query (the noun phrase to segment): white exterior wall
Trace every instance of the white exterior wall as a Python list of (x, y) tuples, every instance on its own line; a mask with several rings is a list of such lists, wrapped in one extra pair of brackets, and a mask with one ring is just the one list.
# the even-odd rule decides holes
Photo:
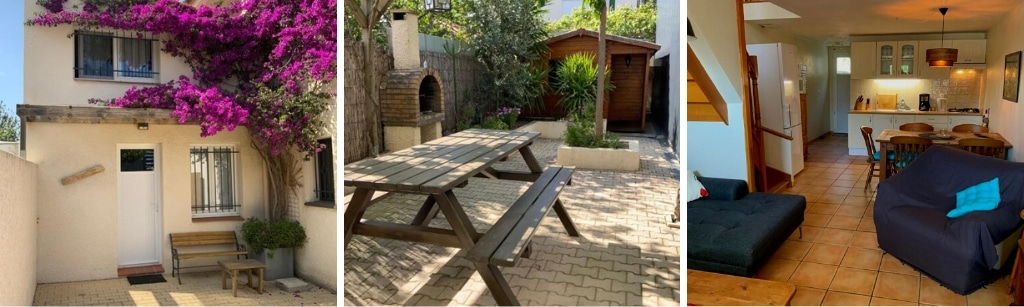
[[(332, 290), (337, 290), (337, 255), (338, 211), (336, 207), (328, 208), (308, 205), (304, 203), (317, 200), (315, 193), (316, 186), (315, 157), (301, 164), (303, 168), (302, 175), (303, 189), (294, 208), (290, 208), (289, 212), (298, 211), (298, 217), (292, 217), (296, 219), (304, 226), (307, 236), (306, 247), (296, 250), (295, 264), (296, 274), (307, 281)], [(341, 182), (341, 177), (337, 171), (337, 153), (341, 146), (337, 133), (337, 118), (339, 117), (336, 97), (322, 115), (325, 121), (325, 126), (318, 138), (332, 138), (332, 151), (336, 199), (340, 199), (343, 193), (338, 193)], [(337, 88), (336, 84), (331, 84), (326, 88)]]
[(739, 30), (736, 21), (736, 3), (731, 1), (703, 0), (687, 1), (687, 13), (695, 30), (696, 40), (688, 42), (727, 104), (729, 121), (729, 125), (719, 122), (687, 122), (684, 132), (686, 136), (686, 156), (688, 169), (697, 171), (703, 176), (748, 180), (747, 146), (745, 137), (742, 96), (742, 81), (743, 75), (740, 63), (740, 47), (738, 41)]
[(680, 111), (681, 83), (680, 71), (684, 68), (680, 59), (686, 56), (681, 49), (680, 32), (682, 28), (679, 17), (679, 6), (677, 1), (659, 1), (657, 5), (657, 16), (658, 24), (656, 28), (656, 41), (661, 47), (656, 57), (666, 53), (669, 57), (669, 78), (668, 82), (669, 92), (668, 122), (667, 124), (668, 134), (667, 138), (676, 153), (681, 153), (679, 140), (681, 115)]
[[(24, 26), (24, 63), (26, 63), (24, 73), (24, 104), (33, 105), (87, 105), (90, 98), (108, 99), (122, 96), (134, 83), (74, 79), (74, 39), (67, 37), (76, 29), (68, 24), (56, 27)], [(191, 71), (182, 59), (174, 58), (163, 52), (159, 52), (156, 65), (159, 73), (159, 83), (165, 83), (172, 80), (177, 80), (180, 75), (191, 76)], [(45, 11), (42, 7), (36, 4), (36, 0), (25, 0), (25, 19), (27, 20)], [(162, 43), (156, 42), (153, 47), (158, 49), (162, 47)], [(70, 8), (72, 4), (80, 1), (72, 0), (65, 6)]]
[(37, 166), (20, 158), (16, 155), (0, 151), (0, 247), (0, 299), (0, 306), (25, 306), (32, 305), (36, 287), (37, 268), (37, 229), (35, 223), (37, 215)]
[[(1010, 53), (1024, 50), (1024, 2), (1006, 14), (1003, 20), (987, 32), (986, 77), (983, 108), (990, 108), (990, 130), (1001, 134), (1012, 144), (1024, 144), (1024, 124), (1020, 121), (1024, 120), (1024, 109), (1020, 107), (1024, 100), (1024, 94), (1018, 95), (1018, 103), (1002, 99), (1005, 61), (1005, 56)], [(1012, 156), (1007, 159), (1018, 162), (1024, 161), (1024, 150), (1013, 148)], [(1024, 82), (1018, 87), (1018, 93), (1024, 92)]]
[[(240, 151), (239, 188), (242, 217), (264, 217), (266, 198), (264, 165), (257, 152), (250, 147), (248, 132), (243, 128), (205, 138), (200, 137), (200, 128), (196, 125), (150, 125), (149, 130), (137, 130), (135, 125), (34, 123), (27, 124), (26, 151), (27, 159), (39, 165), (38, 282), (45, 283), (116, 278), (118, 265), (118, 144), (158, 144), (160, 189), (158, 189), (162, 220), (162, 229), (159, 233), (162, 263), (166, 272), (171, 271), (171, 252), (168, 234), (177, 232), (231, 230), (238, 232), (239, 240), (243, 240), (239, 231), (242, 221), (192, 221), (190, 175), (190, 146), (204, 144), (233, 145)], [(102, 165), (105, 171), (66, 186), (60, 184), (60, 179), (97, 164)], [(184, 265), (203, 263), (199, 260), (192, 260)]]

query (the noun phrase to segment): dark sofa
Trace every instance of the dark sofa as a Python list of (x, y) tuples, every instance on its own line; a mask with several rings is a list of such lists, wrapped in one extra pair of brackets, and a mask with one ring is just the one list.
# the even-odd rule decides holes
[(803, 221), (807, 200), (801, 195), (758, 193), (748, 193), (747, 182), (740, 180), (699, 177), (697, 178), (709, 192), (709, 196), (687, 203), (687, 268), (697, 270), (749, 277), (753, 276), (767, 260)]
[[(1019, 236), (1021, 224), (1020, 210), (1024, 208), (1024, 163), (1016, 163), (984, 156), (944, 146), (932, 146), (898, 174), (880, 183), (874, 209), (874, 218), (879, 245), (886, 252), (921, 271), (944, 286), (962, 295), (968, 294), (1001, 276), (1005, 271), (998, 270), (1015, 250), (1015, 239)], [(957, 218), (948, 218), (947, 213), (956, 207), (956, 193), (962, 189), (999, 177), (1000, 202), (996, 210), (972, 212)]]

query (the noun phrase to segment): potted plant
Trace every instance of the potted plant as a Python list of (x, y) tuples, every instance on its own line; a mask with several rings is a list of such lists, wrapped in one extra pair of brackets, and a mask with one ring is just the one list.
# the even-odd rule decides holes
[(306, 235), (304, 229), (297, 221), (281, 220), (270, 222), (252, 216), (242, 224), (242, 234), (249, 246), (253, 258), (268, 265), (264, 273), (264, 280), (271, 280), (294, 277), (294, 248), (302, 248), (306, 240)]

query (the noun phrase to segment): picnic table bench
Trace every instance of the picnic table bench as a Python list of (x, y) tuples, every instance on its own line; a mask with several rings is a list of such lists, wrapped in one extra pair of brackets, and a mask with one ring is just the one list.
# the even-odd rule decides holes
[[(529, 147), (540, 134), (531, 132), (470, 129), (456, 134), (372, 159), (363, 160), (345, 166), (345, 185), (357, 187), (344, 214), (345, 247), (354, 235), (359, 235), (432, 244), (465, 249), (497, 301), (500, 305), (515, 305), (519, 304), (497, 266), (514, 266), (520, 257), (529, 257), (532, 236), (549, 209), (554, 208), (560, 221), (571, 236), (580, 236), (559, 197), (562, 188), (571, 182), (573, 167), (552, 166), (545, 170), (540, 166)], [(466, 186), (470, 177), (527, 181), (533, 182), (526, 192), (513, 203), (492, 227), (482, 234), (477, 232), (453, 191), (454, 188)], [(428, 195), (409, 224), (361, 219), (372, 202), (372, 196), (377, 191), (396, 193)], [(497, 170), (490, 166), (516, 151), (520, 153), (529, 168), (526, 172)], [(427, 226), (440, 209), (452, 229), (435, 228)]]

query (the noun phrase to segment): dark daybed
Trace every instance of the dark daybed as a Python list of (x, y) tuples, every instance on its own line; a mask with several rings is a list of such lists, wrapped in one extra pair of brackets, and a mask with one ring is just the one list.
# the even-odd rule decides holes
[(799, 195), (759, 193), (747, 193), (748, 189), (745, 181), (704, 177), (697, 178), (709, 192), (708, 196), (687, 203), (687, 268), (692, 269), (748, 277), (752, 277), (767, 260), (803, 221), (806, 204), (806, 199)]
[[(968, 294), (1001, 276), (1005, 271), (999, 270), (1015, 249), (1021, 226), (1020, 210), (1024, 208), (1024, 164), (1001, 160), (943, 146), (932, 146), (898, 174), (880, 183), (874, 209), (874, 217), (879, 245), (885, 251), (921, 271), (944, 286), (962, 295)], [(994, 210), (972, 212), (955, 218), (946, 215), (957, 206), (957, 192), (978, 184), (989, 181), (998, 177), (998, 193), (1001, 199)]]

